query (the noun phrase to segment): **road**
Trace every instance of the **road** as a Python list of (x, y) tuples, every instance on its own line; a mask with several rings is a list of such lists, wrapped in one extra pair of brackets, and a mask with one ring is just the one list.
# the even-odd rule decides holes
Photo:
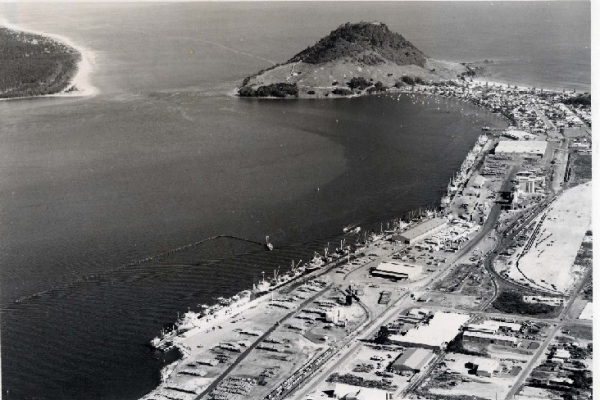
[(209, 393), (217, 387), (224, 379), (228, 377), (229, 373), (240, 363), (280, 325), (288, 319), (297, 313), (297, 312), (311, 303), (317, 298), (321, 296), (332, 287), (329, 285), (303, 302), (297, 309), (287, 314), (279, 320), (252, 344), (238, 357), (234, 361), (230, 366), (201, 393), (195, 398), (198, 400)]
[(581, 291), (584, 287), (593, 271), (590, 267), (585, 275), (581, 280), (576, 289), (572, 293), (569, 300), (565, 306), (559, 317), (552, 320), (546, 320), (547, 323), (554, 323), (554, 325), (546, 338), (534, 355), (532, 359), (521, 373), (518, 379), (512, 387), (505, 398), (507, 400), (511, 400), (518, 391), (520, 387), (530, 374), (536, 365), (540, 357), (544, 354), (552, 340), (560, 328), (564, 326), (571, 326), (575, 325), (592, 327), (593, 325), (592, 321), (573, 319), (564, 319)]
[(407, 297), (409, 293), (405, 293), (396, 300), (390, 308), (374, 320), (369, 323), (359, 332), (352, 338), (339, 348), (337, 352), (333, 354), (329, 362), (322, 367), (310, 378), (305, 381), (289, 399), (301, 399), (320, 382), (333, 373), (338, 367), (341, 364), (357, 351), (362, 344), (361, 340), (367, 340), (374, 336), (376, 330), (388, 320), (395, 317), (399, 304), (403, 302)]
[[(407, 291), (383, 313), (378, 317), (372, 320), (370, 310), (363, 305), (367, 314), (366, 322), (353, 333), (346, 338), (343, 342), (336, 345), (325, 363), (310, 375), (300, 380), (296, 387), (285, 393), (286, 398), (300, 399), (337, 369), (339, 365), (349, 359), (363, 345), (358, 339), (371, 339), (378, 328), (392, 318), (400, 309), (409, 292)], [(584, 286), (591, 272), (589, 270), (569, 299), (561, 314), (556, 319), (545, 319), (499, 313), (488, 313), (483, 310), (469, 311), (471, 315), (482, 315), (512, 319), (519, 321), (528, 321), (551, 324), (551, 330), (508, 394), (507, 399), (512, 398), (546, 350), (553, 337), (560, 328), (567, 325), (588, 326), (593, 325), (591, 321), (564, 319), (580, 291)], [(498, 253), (508, 246), (520, 233), (522, 229), (541, 213), (554, 200), (555, 196), (550, 196), (530, 211), (525, 216), (509, 226), (504, 237), (500, 237), (495, 250), (489, 253), (484, 260), (485, 267), (490, 273), (496, 289), (496, 296), (498, 292), (498, 281), (507, 286), (522, 290), (537, 291), (529, 287), (524, 287), (499, 275), (493, 268), (493, 262)], [(423, 289), (444, 274), (477, 246), (494, 230), (501, 212), (501, 205), (495, 203), (481, 229), (456, 255), (455, 261), (424, 279), (415, 283), (411, 290)], [(279, 325), (275, 325), (258, 340), (243, 354), (215, 381), (198, 398), (213, 390), (265, 337)], [(408, 392), (418, 386), (429, 372), (424, 372), (402, 392)], [(328, 273), (339, 265), (344, 263), (343, 259), (330, 267), (310, 275), (316, 277)], [(353, 273), (366, 268), (367, 263), (352, 269), (345, 274), (343, 280), (349, 278)], [(438, 306), (430, 306), (429, 308), (442, 311), (456, 311), (455, 309)], [(301, 308), (322, 294), (320, 292), (302, 304)], [(514, 170), (510, 170), (506, 181), (510, 183), (510, 177), (514, 175)], [(295, 311), (285, 316), (279, 323), (292, 316)], [(493, 299), (483, 303), (488, 306)], [(394, 248), (390, 253), (399, 250)]]

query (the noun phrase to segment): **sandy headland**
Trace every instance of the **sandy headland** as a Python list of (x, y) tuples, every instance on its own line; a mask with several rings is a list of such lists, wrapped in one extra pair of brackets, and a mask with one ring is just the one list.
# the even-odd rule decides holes
[(63, 44), (75, 50), (80, 56), (77, 66), (77, 70), (65, 88), (59, 92), (50, 94), (42, 95), (7, 98), (0, 99), (1, 100), (8, 100), (38, 97), (88, 97), (96, 95), (100, 91), (91, 83), (91, 75), (95, 69), (96, 59), (96, 53), (92, 50), (77, 44), (67, 37), (58, 34), (43, 32), (21, 27), (13, 24), (5, 20), (0, 20), (0, 26), (4, 27), (12, 31), (25, 33), (42, 36)]

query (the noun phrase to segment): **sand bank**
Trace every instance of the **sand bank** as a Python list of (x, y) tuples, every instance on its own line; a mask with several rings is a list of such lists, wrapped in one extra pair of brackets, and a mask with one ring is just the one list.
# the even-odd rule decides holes
[[(84, 97), (93, 96), (99, 93), (98, 89), (92, 85), (90, 78), (95, 66), (96, 54), (95, 52), (82, 46), (76, 44), (66, 37), (58, 34), (51, 34), (23, 28), (12, 24), (5, 20), (0, 20), (0, 25), (12, 30), (43, 36), (64, 44), (76, 50), (82, 56), (78, 64), (76, 74), (71, 80), (68, 86), (61, 92), (53, 94), (33, 97)], [(22, 97), (7, 99), (0, 99), (5, 100), (24, 99)]]

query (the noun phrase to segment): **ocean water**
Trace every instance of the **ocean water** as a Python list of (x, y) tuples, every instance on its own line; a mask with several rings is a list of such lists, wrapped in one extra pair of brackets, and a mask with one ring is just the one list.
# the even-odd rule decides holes
[[(555, 88), (590, 89), (589, 37), (589, 3), (390, 3), (62, 4), (1, 4), (2, 17), (25, 28), (62, 34), (96, 53), (92, 82), (101, 92), (92, 99), (41, 99), (0, 102), (0, 213), (3, 238), (0, 242), (3, 399), (134, 399), (150, 391), (159, 381), (159, 368), (177, 355), (154, 353), (143, 345), (187, 308), (248, 288), (263, 272), (286, 266), (340, 240), (342, 227), (352, 222), (370, 228), (417, 207), (437, 204), (446, 184), (485, 125), (507, 126), (499, 117), (455, 100), (406, 95), (320, 101), (303, 100), (267, 101), (234, 98), (229, 93), (246, 75), (289, 58), (345, 21), (378, 20), (387, 23), (432, 57), (460, 61), (495, 60), (491, 71), (499, 80)], [(218, 238), (165, 257), (143, 262), (138, 260), (218, 235), (233, 235), (246, 240)], [(261, 243), (268, 234), (277, 248), (269, 253)]]

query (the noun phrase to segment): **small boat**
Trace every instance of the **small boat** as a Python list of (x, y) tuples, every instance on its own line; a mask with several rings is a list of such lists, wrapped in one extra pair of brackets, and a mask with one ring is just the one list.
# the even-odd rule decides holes
[(268, 250), (272, 251), (274, 248), (273, 244), (269, 241), (269, 236), (266, 236), (266, 246)]
[(483, 126), (482, 129), (484, 131), (489, 131), (492, 129), (488, 126)]
[(360, 232), (361, 228), (359, 226), (355, 225), (349, 225), (343, 228), (343, 232), (346, 233), (350, 232), (352, 233), (356, 233)]

